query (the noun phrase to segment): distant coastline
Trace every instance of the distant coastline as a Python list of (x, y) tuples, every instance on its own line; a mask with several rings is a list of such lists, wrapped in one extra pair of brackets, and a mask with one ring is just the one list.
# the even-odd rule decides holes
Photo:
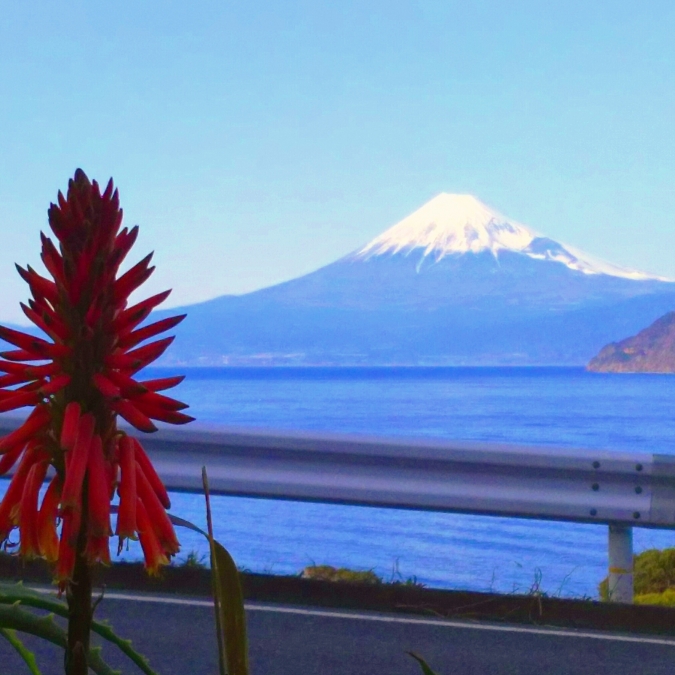
[(219, 379), (304, 379), (312, 380), (331, 379), (455, 379), (463, 377), (500, 376), (511, 377), (515, 375), (528, 377), (547, 376), (567, 376), (574, 374), (584, 375), (586, 371), (583, 365), (569, 366), (297, 366), (277, 365), (272, 366), (177, 366), (155, 367), (146, 371), (148, 375), (179, 372), (194, 380)]
[(675, 374), (675, 312), (669, 312), (635, 335), (619, 342), (613, 342), (603, 347), (597, 355), (589, 363), (586, 369), (592, 372), (615, 373), (627, 374), (632, 373)]

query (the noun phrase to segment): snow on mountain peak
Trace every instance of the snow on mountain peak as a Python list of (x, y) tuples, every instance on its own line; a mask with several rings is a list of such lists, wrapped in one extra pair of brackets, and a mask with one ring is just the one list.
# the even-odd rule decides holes
[(506, 217), (471, 195), (441, 193), (410, 215), (374, 239), (353, 255), (353, 259), (366, 260), (376, 256), (400, 254), (408, 255), (413, 251), (422, 249), (423, 257), (432, 256), (437, 262), (447, 255), (489, 251), (497, 258), (500, 251), (516, 252), (532, 258), (559, 262), (574, 270), (589, 274), (603, 274), (637, 280), (670, 280), (613, 265), (543, 236), (526, 226)]
[(470, 195), (463, 195), (442, 193), (372, 241), (357, 254), (364, 256), (377, 255), (385, 253), (396, 253), (416, 248), (425, 248), (425, 255), (433, 254), (437, 259), (449, 253), (478, 252), (488, 250), (495, 254), (501, 249), (521, 251), (526, 248), (538, 235), (526, 227), (506, 218)]

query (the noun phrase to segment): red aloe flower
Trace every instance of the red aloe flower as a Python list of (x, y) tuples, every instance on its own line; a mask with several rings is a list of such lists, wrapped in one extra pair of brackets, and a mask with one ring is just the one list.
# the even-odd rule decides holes
[[(58, 243), (41, 233), (42, 260), (52, 279), (43, 277), (30, 267), (16, 267), (33, 295), (22, 308), (27, 317), (50, 339), (43, 339), (0, 326), (0, 337), (17, 349), (0, 353), (0, 413), (31, 405), (34, 409), (21, 427), (0, 440), (0, 475), (17, 466), (5, 496), (0, 503), (0, 542), (7, 540), (14, 527), (19, 527), (21, 555), (40, 556), (56, 564), (56, 576), (62, 589), (70, 587), (79, 565), (109, 562), (111, 500), (116, 490), (120, 498), (117, 528), (120, 550), (126, 538), (140, 540), (149, 572), (155, 572), (179, 550), (178, 542), (165, 509), (170, 507), (167, 492), (138, 440), (117, 429), (118, 415), (142, 432), (156, 431), (155, 420), (181, 425), (194, 419), (180, 411), (188, 406), (157, 392), (178, 385), (181, 376), (143, 382), (133, 379), (136, 373), (160, 356), (172, 341), (172, 337), (146, 342), (181, 322), (185, 314), (139, 327), (169, 292), (158, 294), (128, 308), (128, 298), (152, 273), (151, 254), (119, 276), (119, 268), (136, 240), (139, 227), (122, 228), (122, 211), (111, 179), (102, 195), (98, 185), (78, 169), (69, 184), (66, 199), (59, 191), (58, 204), (49, 206), (49, 225)], [(49, 471), (50, 484), (40, 505), (38, 494)]]

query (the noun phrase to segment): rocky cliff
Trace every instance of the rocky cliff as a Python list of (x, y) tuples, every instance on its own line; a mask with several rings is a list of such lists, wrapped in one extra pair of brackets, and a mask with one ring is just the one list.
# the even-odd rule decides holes
[(637, 334), (620, 342), (607, 345), (588, 363), (587, 370), (598, 372), (614, 372), (629, 373), (633, 372), (654, 373), (675, 373), (675, 312), (669, 312), (651, 325)]

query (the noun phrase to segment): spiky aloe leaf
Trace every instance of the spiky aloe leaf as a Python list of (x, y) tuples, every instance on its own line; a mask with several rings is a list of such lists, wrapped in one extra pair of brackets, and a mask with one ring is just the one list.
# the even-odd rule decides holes
[[(57, 625), (53, 618), (53, 614), (45, 616), (37, 616), (21, 608), (19, 601), (11, 605), (0, 605), (0, 629), (9, 629), (31, 634), (46, 640), (64, 649), (67, 649), (67, 635), (64, 629)], [(99, 649), (90, 649), (88, 657), (88, 666), (98, 675), (120, 675), (119, 671), (113, 670), (102, 660)]]
[[(216, 623), (218, 638), (220, 669), (221, 675), (249, 675), (245, 613), (242, 590), (240, 583), (238, 570), (230, 554), (218, 541), (213, 538), (212, 527), (206, 532), (189, 521), (170, 514), (170, 518), (174, 525), (185, 527), (201, 534), (209, 541), (210, 549)], [(207, 508), (207, 521), (210, 525), (211, 518), (210, 503), (207, 475), (204, 467), (203, 477)]]
[[(23, 605), (45, 610), (62, 617), (68, 618), (68, 608), (66, 604), (48, 595), (26, 587), (21, 584), (8, 584), (0, 582), (0, 605), (14, 605), (18, 603)], [(129, 658), (147, 675), (159, 675), (149, 665), (147, 659), (132, 648), (131, 642), (118, 636), (108, 624), (98, 621), (92, 621), (92, 630), (117, 647)]]
[(92, 621), (92, 630), (105, 639), (117, 647), (146, 675), (158, 675), (156, 671), (151, 668), (147, 659), (133, 648), (131, 640), (124, 639), (117, 635), (108, 624), (97, 621)]
[(422, 669), (423, 675), (435, 675), (437, 674), (433, 671), (422, 657), (413, 652), (407, 652), (410, 656), (414, 658), (420, 665)]
[(41, 671), (38, 668), (34, 653), (28, 649), (18, 637), (15, 630), (8, 628), (2, 628), (0, 631), (0, 635), (5, 638), (21, 657), (26, 664), (31, 674), (32, 675), (41, 675)]

